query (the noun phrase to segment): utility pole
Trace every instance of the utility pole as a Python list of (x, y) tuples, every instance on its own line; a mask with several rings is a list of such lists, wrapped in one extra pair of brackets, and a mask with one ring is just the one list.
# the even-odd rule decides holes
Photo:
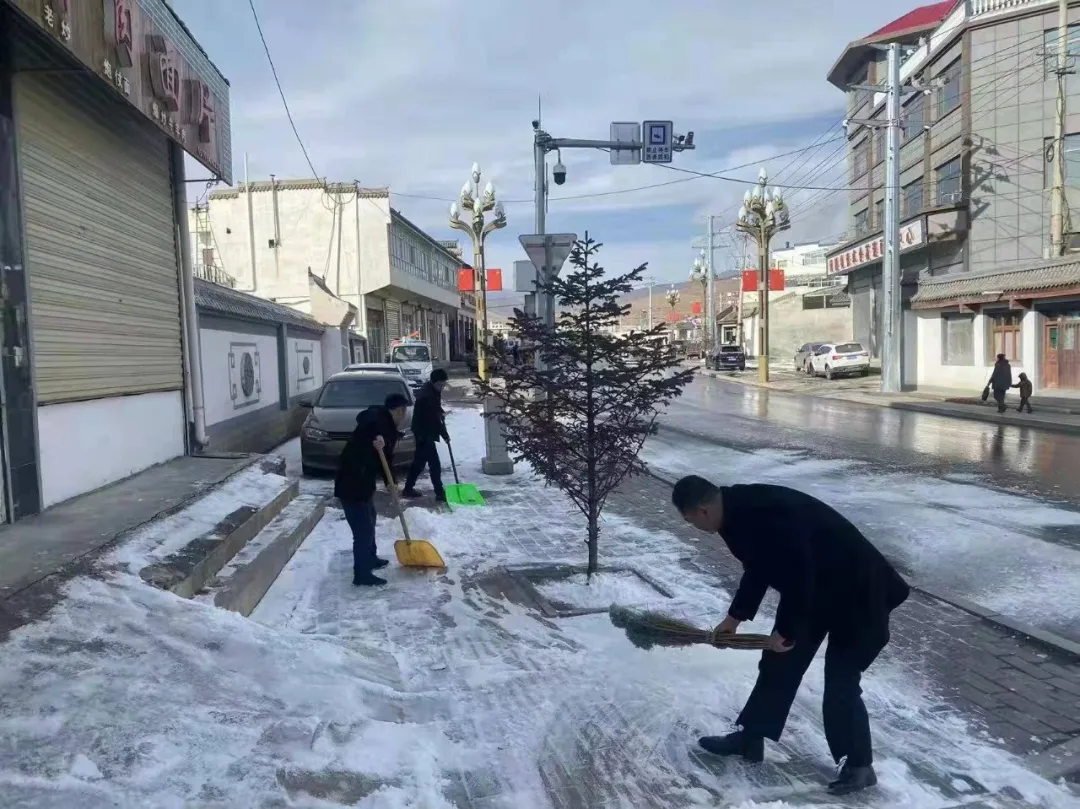
[(646, 279), (648, 286), (648, 318), (647, 320), (649, 332), (653, 329), (654, 325), (653, 316), (653, 287), (655, 284), (655, 279), (651, 278)]
[[(902, 103), (904, 96), (924, 90), (903, 88), (900, 76), (901, 48), (899, 42), (874, 47), (887, 53), (886, 104), (884, 119), (847, 119), (845, 125), (861, 125), (872, 131), (884, 126), (886, 134), (886, 156), (884, 178), (884, 203), (882, 285), (883, 293), (883, 323), (881, 391), (888, 393), (900, 392), (902, 387), (902, 307), (900, 257), (900, 163), (899, 159)], [(873, 93), (881, 93), (880, 85), (852, 85), (850, 89)]]
[(1068, 0), (1059, 0), (1057, 55), (1056, 65), (1057, 83), (1055, 133), (1053, 157), (1053, 167), (1054, 177), (1051, 204), (1051, 250), (1053, 258), (1064, 255), (1066, 251), (1065, 239), (1066, 223), (1069, 212), (1065, 192), (1066, 81), (1066, 76), (1073, 72), (1069, 69), (1068, 42)]
[(881, 390), (887, 393), (898, 393), (901, 389), (902, 318), (899, 243), (900, 221), (899, 208), (900, 161), (899, 157), (900, 141), (901, 89), (900, 72), (901, 55), (899, 43), (890, 43), (887, 54), (886, 127), (885, 196), (884, 205), (883, 310), (884, 330)]
[(711, 357), (711, 352), (715, 350), (716, 338), (715, 329), (716, 325), (715, 320), (716, 316), (714, 302), (715, 293), (714, 280), (715, 275), (714, 268), (714, 215), (707, 215), (707, 222), (708, 231), (707, 238), (707, 301), (706, 308), (707, 326), (706, 331), (707, 357)]
[(741, 263), (739, 267), (738, 284), (737, 328), (737, 343), (740, 349), (745, 350), (744, 317), (744, 301), (745, 293), (743, 287), (743, 272), (746, 268), (747, 260), (746, 248), (747, 242), (745, 234), (743, 237), (743, 253)]

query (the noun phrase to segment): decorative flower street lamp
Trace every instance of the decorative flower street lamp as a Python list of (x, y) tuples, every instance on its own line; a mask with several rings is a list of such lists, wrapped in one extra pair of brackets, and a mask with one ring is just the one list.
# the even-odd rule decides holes
[[(451, 204), (449, 220), (450, 226), (469, 235), (473, 247), (474, 291), (478, 291), (477, 298), (477, 355), (478, 375), (481, 380), (488, 381), (487, 361), (489, 334), (486, 293), (485, 241), (488, 234), (506, 226), (507, 219), (501, 202), (496, 202), (494, 185), (489, 181), (480, 191), (481, 173), (480, 166), (474, 162), (470, 180), (463, 184), (458, 202)], [(493, 211), (493, 218), (485, 223), (485, 215)], [(462, 220), (462, 211), (472, 215)]]
[(758, 247), (758, 290), (759, 334), (757, 350), (758, 358), (758, 377), (761, 382), (769, 382), (769, 336), (768, 303), (769, 279), (768, 275), (770, 242), (774, 235), (789, 228), (789, 211), (778, 189), (767, 189), (768, 176), (766, 170), (761, 168), (757, 185), (746, 191), (736, 224), (737, 229), (753, 238)]

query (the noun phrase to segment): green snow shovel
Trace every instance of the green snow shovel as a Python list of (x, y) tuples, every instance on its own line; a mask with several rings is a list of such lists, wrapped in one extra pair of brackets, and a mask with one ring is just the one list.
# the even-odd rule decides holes
[(487, 505), (478, 488), (475, 484), (462, 484), (458, 476), (451, 444), (448, 439), (447, 445), (455, 481), (455, 484), (445, 486), (445, 493), (447, 502), (452, 508), (456, 506), (482, 506)]

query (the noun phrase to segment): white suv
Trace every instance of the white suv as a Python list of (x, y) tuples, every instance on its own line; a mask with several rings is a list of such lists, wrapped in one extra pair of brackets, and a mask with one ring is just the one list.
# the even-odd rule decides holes
[(868, 376), (870, 365), (869, 353), (859, 342), (845, 342), (847, 343), (823, 344), (819, 345), (807, 364), (807, 372), (813, 376), (823, 375), (830, 380), (838, 376), (851, 375)]

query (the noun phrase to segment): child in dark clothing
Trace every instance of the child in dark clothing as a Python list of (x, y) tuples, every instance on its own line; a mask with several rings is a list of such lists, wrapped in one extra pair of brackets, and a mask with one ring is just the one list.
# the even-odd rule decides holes
[(1019, 373), (1019, 383), (1013, 387), (1019, 388), (1020, 404), (1017, 411), (1022, 412), (1026, 409), (1028, 413), (1033, 412), (1029, 401), (1033, 390), (1033, 384), (1025, 373)]

